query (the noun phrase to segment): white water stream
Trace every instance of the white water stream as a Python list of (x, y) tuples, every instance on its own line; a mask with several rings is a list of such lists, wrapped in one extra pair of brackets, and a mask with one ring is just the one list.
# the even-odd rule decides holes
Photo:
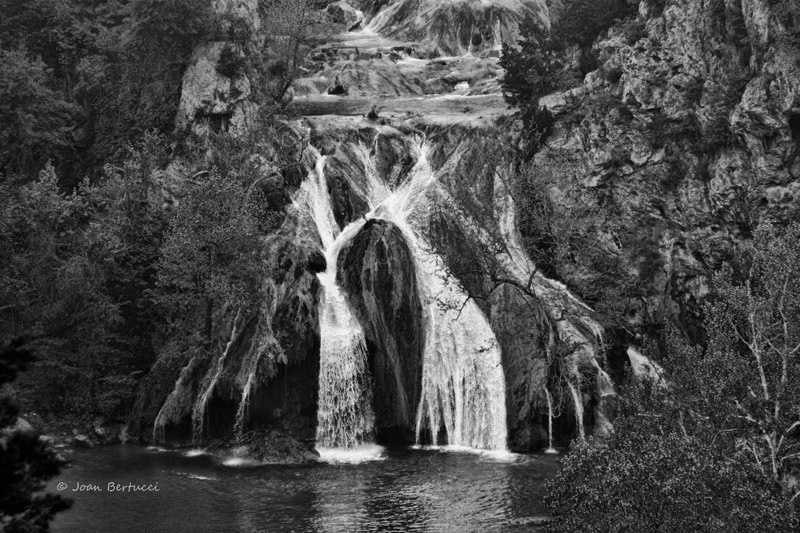
[(393, 191), (381, 181), (366, 149), (359, 150), (366, 167), (366, 182), (358, 189), (370, 204), (370, 213), (347, 226), (338, 236), (324, 174), (325, 157), (319, 157), (316, 169), (304, 184), (302, 202), (309, 208), (320, 235), (328, 267), (319, 277), (324, 290), (321, 318), (321, 363), (317, 445), (324, 448), (339, 447), (351, 448), (367, 442), (374, 427), (374, 417), (371, 407), (371, 381), (368, 375), (363, 330), (350, 309), (346, 296), (336, 282), (336, 262), (340, 251), (358, 232), (369, 219), (382, 219), (393, 223), (402, 231), (413, 258), (425, 320), (425, 340), (422, 391), (416, 419), (417, 440), (485, 450), (505, 450), (507, 437), (504, 376), (499, 345), (484, 314), (446, 272), (444, 262), (414, 228), (413, 218), (429, 208), (427, 193), (437, 178), (428, 161), (426, 144), (422, 141), (415, 146), (417, 162), (409, 177)]

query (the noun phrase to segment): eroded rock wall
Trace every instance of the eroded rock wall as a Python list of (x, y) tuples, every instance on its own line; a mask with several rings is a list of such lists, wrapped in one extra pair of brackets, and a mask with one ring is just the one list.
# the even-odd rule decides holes
[[(618, 317), (629, 333), (654, 333), (674, 325), (700, 341), (703, 300), (709, 292), (709, 274), (726, 260), (739, 240), (749, 238), (755, 225), (766, 220), (781, 225), (800, 216), (800, 174), (796, 156), (800, 107), (800, 3), (761, 0), (668, 0), (660, 10), (656, 2), (642, 1), (639, 21), (616, 29), (594, 46), (600, 57), (600, 69), (587, 75), (582, 87), (541, 100), (557, 114), (556, 127), (534, 163), (533, 174), (547, 178), (543, 181), (562, 216), (593, 212), (589, 229), (608, 263), (621, 261), (640, 288), (635, 296), (621, 296)], [(591, 264), (565, 265), (562, 272), (575, 288), (588, 282)]]

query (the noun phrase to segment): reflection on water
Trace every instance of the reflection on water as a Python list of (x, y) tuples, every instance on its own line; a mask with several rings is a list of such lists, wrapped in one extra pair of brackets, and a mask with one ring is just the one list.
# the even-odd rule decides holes
[[(221, 460), (205, 454), (157, 451), (130, 446), (119, 446), (89, 451), (76, 451), (72, 467), (49, 485), (52, 491), (61, 481), (69, 487), (61, 493), (75, 499), (74, 509), (58, 516), (53, 525), (54, 533), (131, 532), (295, 532), (299, 533), (404, 532), (408, 531), (476, 533), (537, 531), (535, 525), (546, 513), (542, 500), (544, 480), (552, 476), (558, 468), (558, 458), (541, 455), (498, 457), (440, 449), (385, 449), (383, 460), (352, 464), (323, 463), (307, 466), (225, 466)], [(158, 483), (158, 492), (108, 492), (108, 482), (142, 485)], [(99, 486), (100, 491), (73, 491), (78, 484)]]

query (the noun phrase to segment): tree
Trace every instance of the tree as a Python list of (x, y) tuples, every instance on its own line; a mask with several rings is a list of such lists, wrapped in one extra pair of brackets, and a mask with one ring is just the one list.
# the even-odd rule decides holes
[(215, 311), (225, 309), (244, 309), (258, 302), (264, 276), (257, 206), (258, 195), (244, 186), (231, 176), (224, 177), (215, 169), (198, 173), (192, 179), (188, 190), (182, 198), (170, 221), (161, 250), (156, 298), (165, 313), (168, 322), (189, 335), (201, 328), (206, 341), (212, 341)]
[(504, 43), (501, 65), (505, 70), (505, 75), (501, 81), (504, 96), (509, 105), (518, 109), (517, 116), (522, 120), (523, 126), (522, 138), (525, 142), (526, 147), (521, 155), (524, 160), (530, 160), (540, 148), (549, 133), (553, 123), (553, 117), (549, 110), (539, 105), (539, 100), (559, 88), (566, 72), (566, 63), (560, 42), (545, 36), (529, 35), (514, 46)]
[(743, 245), (735, 262), (713, 277), (717, 301), (706, 306), (709, 349), (699, 368), (706, 385), (699, 391), (708, 407), (718, 402), (727, 408), (728, 417), (718, 419), (718, 429), (738, 428), (743, 440), (738, 444), (751, 455), (754, 462), (775, 481), (788, 486), (792, 477), (800, 474), (800, 379), (800, 255), (796, 252), (800, 246), (800, 225), (794, 225), (781, 235), (771, 225), (762, 225), (756, 230), (753, 240)]
[(21, 396), (36, 410), (68, 412), (85, 416), (122, 417), (127, 402), (132, 399), (136, 375), (148, 367), (153, 355), (150, 339), (154, 328), (152, 311), (147, 310), (145, 294), (154, 282), (154, 272), (163, 225), (160, 207), (150, 204), (151, 175), (163, 162), (159, 149), (164, 140), (150, 136), (123, 168), (108, 167), (104, 181), (97, 185), (84, 184), (68, 195), (58, 185), (58, 178), (52, 166), (45, 167), (38, 180), (21, 187), (5, 186), (0, 201), (0, 245), (10, 253), (0, 256), (0, 329), (6, 339), (21, 336), (29, 338), (29, 347), (39, 358), (32, 368), (34, 379), (26, 380)]
[(791, 506), (782, 496), (780, 489), (741, 456), (728, 457), (712, 444), (662, 426), (662, 420), (651, 418), (648, 413), (615, 421), (615, 431), (603, 444), (592, 440), (574, 443), (563, 462), (563, 469), (547, 484), (548, 494), (546, 500), (555, 518), (549, 530), (555, 533), (583, 531), (603, 533), (633, 531), (642, 532), (679, 531), (726, 533), (732, 531), (751, 531), (756, 523), (759, 532), (791, 532), (798, 525)]
[(585, 49), (591, 46), (598, 37), (609, 29), (618, 21), (636, 15), (638, 11), (639, 0), (565, 0), (563, 10), (554, 30), (567, 44), (575, 44), (581, 49)]
[(597, 38), (619, 20), (635, 15), (639, 3), (631, 0), (569, 0), (555, 7), (556, 17), (549, 33), (543, 35), (537, 25), (527, 22), (521, 25), (520, 32), (523, 37), (516, 45), (504, 44), (501, 64), (506, 73), (501, 82), (504, 96), (509, 105), (518, 109), (517, 115), (523, 122), (522, 138), (524, 147), (521, 154), (522, 160), (529, 160), (536, 154), (548, 135), (553, 124), (553, 118), (549, 110), (539, 105), (539, 100), (551, 93), (579, 85), (585, 74), (596, 68), (596, 59), (591, 50), (591, 46)]
[(61, 94), (48, 88), (49, 75), (46, 67), (41, 61), (31, 57), (25, 50), (7, 50), (0, 47), (0, 174), (34, 174), (49, 158), (63, 154), (72, 144), (71, 129), (78, 108), (65, 100)]
[[(0, 438), (0, 523), (5, 533), (24, 533), (47, 532), (49, 523), (56, 513), (67, 510), (72, 502), (57, 495), (44, 493), (45, 482), (58, 474), (64, 462), (47, 442), (35, 434), (12, 430), (17, 420), (17, 407), (9, 400), (3, 397), (0, 401), (0, 428), (3, 432)], [(0, 348), (0, 387), (13, 381), (19, 372), (24, 371), (33, 358), (20, 341), (16, 341)]]
[(289, 90), (293, 82), (300, 74), (303, 61), (310, 50), (312, 42), (322, 39), (334, 29), (320, 10), (319, 0), (259, 0), (259, 7), (269, 50), (269, 62), (266, 72), (276, 85), (272, 93), (274, 101), (280, 102)]
[(791, 501), (799, 494), (796, 481), (800, 466), (800, 397), (796, 394), (800, 383), (800, 280), (800, 226), (795, 225), (781, 232), (767, 224), (757, 228), (752, 241), (742, 244), (733, 261), (714, 277), (715, 298), (706, 306), (707, 347), (691, 347), (675, 336), (669, 338), (661, 358), (669, 385), (634, 384), (625, 391), (624, 415), (615, 422), (616, 432), (606, 441), (578, 445), (565, 461), (565, 467), (549, 485), (549, 505), (556, 516), (554, 531), (597, 530), (741, 531), (756, 523), (761, 531), (788, 531), (799, 526)]

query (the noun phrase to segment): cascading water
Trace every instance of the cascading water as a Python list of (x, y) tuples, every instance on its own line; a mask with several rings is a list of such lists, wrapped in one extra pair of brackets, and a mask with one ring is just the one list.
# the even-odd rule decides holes
[(193, 438), (194, 442), (200, 442), (204, 434), (205, 416), (208, 403), (213, 393), (217, 383), (224, 369), (225, 362), (238, 333), (238, 326), (240, 315), (238, 312), (233, 323), (231, 334), (228, 342), (223, 353), (218, 359), (210, 372), (213, 372), (207, 386), (196, 402), (192, 414), (192, 418)]
[[(430, 206), (427, 195), (437, 176), (429, 166), (426, 146), (422, 140), (416, 148), (417, 162), (409, 178), (387, 197), (385, 188), (374, 174), (367, 176), (372, 211), (366, 216), (384, 219), (393, 223), (402, 231), (413, 258), (425, 314), (426, 332), (423, 360), (423, 378), (421, 398), (417, 414), (417, 442), (422, 442), (427, 431), (433, 444), (438, 444), (442, 431), (447, 444), (487, 450), (505, 450), (507, 437), (504, 376), (499, 345), (484, 314), (447, 273), (444, 262), (412, 227), (411, 219), (422, 214)], [(375, 167), (365, 160), (368, 175)]]
[(343, 292), (336, 282), (336, 266), (339, 252), (358, 232), (364, 224), (363, 220), (356, 221), (339, 233), (334, 217), (324, 173), (325, 158), (317, 154), (317, 165), (301, 189), (304, 201), (313, 219), (321, 239), (328, 269), (318, 274), (323, 290), (320, 312), (320, 361), (318, 418), (316, 440), (318, 448), (352, 448), (372, 441), (374, 430), (371, 380), (367, 364), (367, 352), (363, 329), (356, 318)]
[(548, 407), (548, 447), (545, 451), (546, 454), (557, 454), (558, 452), (553, 445), (553, 414), (552, 395), (546, 387), (544, 389)]
[(579, 432), (579, 437), (584, 440), (585, 437), (584, 423), (583, 420), (584, 408), (580, 392), (572, 382), (568, 384), (573, 400), (573, 404), (576, 422)]

